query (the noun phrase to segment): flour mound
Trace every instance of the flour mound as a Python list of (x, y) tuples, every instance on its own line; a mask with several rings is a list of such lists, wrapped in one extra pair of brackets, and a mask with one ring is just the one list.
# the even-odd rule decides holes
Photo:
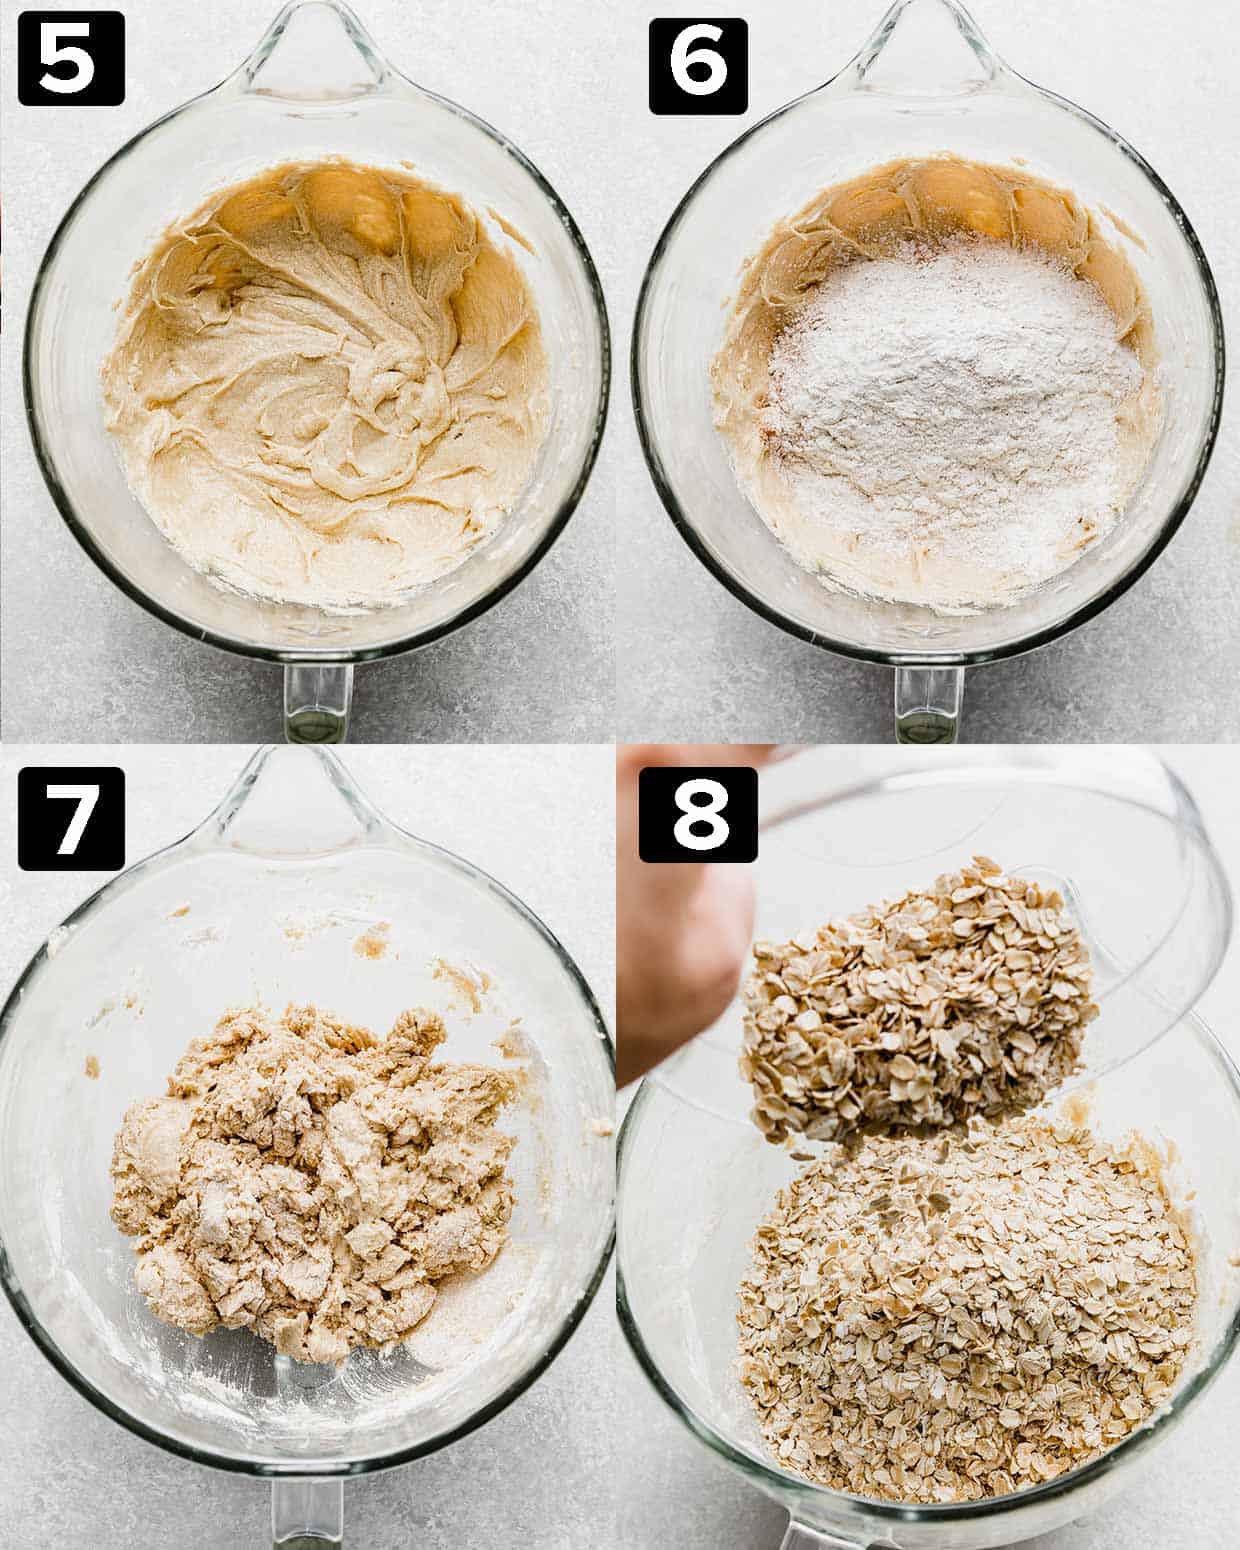
[(516, 1094), (511, 1076), (482, 1065), (435, 1063), (431, 1055), (447, 1036), (441, 1017), (425, 1008), (403, 1012), (383, 1041), (312, 1007), (290, 1007), (279, 1020), (263, 1009), (230, 1010), (207, 1037), (193, 1041), (168, 1081), (168, 1096), (140, 1099), (128, 1109), (114, 1145), (112, 1220), (135, 1241), (136, 1283), (157, 1318), (200, 1336), (218, 1327), (248, 1328), (300, 1362), (339, 1363), (359, 1345), (387, 1349), (408, 1337), (432, 1309), (438, 1281), (459, 1272), (485, 1270), (504, 1246), (515, 1197), (505, 1164), (516, 1139), (494, 1128), (502, 1109)]
[(781, 524), (781, 534), (810, 568), (845, 574), (856, 591), (941, 606), (986, 606), (1057, 574), (1113, 527), (1143, 468), (1149, 445), (1147, 377), (1135, 353), (1117, 338), (1116, 320), (1096, 290), (1043, 253), (962, 237), (938, 244), (907, 242), (886, 258), (854, 261), (831, 273), (775, 340), (762, 433), (795, 513)]

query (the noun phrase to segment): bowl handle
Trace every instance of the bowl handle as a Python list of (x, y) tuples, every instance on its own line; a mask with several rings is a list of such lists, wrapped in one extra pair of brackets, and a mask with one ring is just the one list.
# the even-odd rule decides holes
[(902, 744), (953, 744), (957, 742), (963, 694), (964, 669), (959, 667), (910, 667), (896, 668), (894, 705), (896, 742)]
[(866, 1550), (866, 1546), (860, 1541), (842, 1537), (832, 1532), (811, 1527), (791, 1519), (780, 1550)]
[(272, 1530), (273, 1550), (343, 1550), (343, 1483), (338, 1479), (304, 1479), (274, 1480), (272, 1486)]
[(319, 665), (294, 663), (284, 666), (284, 724), (286, 741), (295, 744), (336, 744), (346, 741), (353, 686), (353, 665)]
[(1021, 85), (991, 48), (960, 0), (894, 0), (859, 53), (830, 85), (839, 90), (879, 91), (897, 97), (959, 96), (1004, 83)]
[(386, 88), (393, 73), (369, 34), (342, 0), (288, 0), (244, 63), (222, 85), (245, 93), (286, 102), (324, 104), (347, 103)]

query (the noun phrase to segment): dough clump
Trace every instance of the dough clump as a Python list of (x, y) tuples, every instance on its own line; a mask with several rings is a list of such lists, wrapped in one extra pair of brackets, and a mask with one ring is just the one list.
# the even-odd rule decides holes
[(291, 1007), (278, 1019), (264, 1009), (229, 1010), (209, 1036), (193, 1041), (169, 1078), (167, 1096), (142, 1099), (130, 1106), (114, 1144), (112, 1220), (135, 1241), (137, 1285), (157, 1318), (201, 1336), (218, 1327), (251, 1329), (282, 1353), (304, 1362), (340, 1363), (358, 1346), (387, 1349), (408, 1337), (435, 1304), (437, 1282), (457, 1273), (484, 1271), (504, 1246), (515, 1197), (505, 1164), (516, 1140), (495, 1128), (502, 1109), (516, 1094), (512, 1077), (485, 1065), (436, 1063), (432, 1054), (447, 1036), (441, 1017), (423, 1008), (403, 1012), (383, 1041), (312, 1007)]
[(244, 592), (267, 599), (339, 610), (388, 604), (455, 568), (503, 522), (531, 471), (547, 427), (547, 362), (535, 301), (511, 246), (460, 198), (402, 171), (328, 160), (284, 164), (219, 192), (163, 234), (136, 270), (115, 346), (102, 367), (108, 427), (118, 439), (130, 484), (160, 529), (191, 566)]

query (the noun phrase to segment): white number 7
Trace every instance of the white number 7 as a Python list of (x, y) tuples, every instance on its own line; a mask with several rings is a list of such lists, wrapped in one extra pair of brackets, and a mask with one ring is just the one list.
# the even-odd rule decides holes
[(71, 855), (75, 853), (100, 795), (100, 787), (96, 785), (57, 785), (47, 786), (48, 799), (64, 799), (75, 800), (78, 804), (57, 851), (58, 855)]
[(59, 46), (61, 38), (72, 37), (89, 38), (91, 24), (87, 21), (72, 22), (58, 21), (40, 23), (40, 63), (51, 66), (61, 63), (71, 63), (75, 69), (73, 75), (67, 78), (57, 76), (46, 70), (37, 83), (45, 90), (62, 95), (72, 94), (85, 89), (93, 79), (95, 72), (95, 62), (89, 51), (75, 46)]

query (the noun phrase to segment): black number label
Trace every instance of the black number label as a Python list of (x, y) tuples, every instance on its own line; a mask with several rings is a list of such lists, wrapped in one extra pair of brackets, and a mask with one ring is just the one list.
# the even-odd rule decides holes
[(645, 862), (682, 862), (691, 861), (752, 862), (758, 855), (758, 772), (750, 767), (675, 768), (671, 767), (646, 767), (639, 774), (639, 857)]
[(18, 772), (18, 865), (26, 871), (115, 871), (125, 865), (125, 792), (124, 771), (111, 767), (27, 767)]
[(114, 106), (123, 103), (125, 94), (125, 19), (119, 11), (26, 11), (18, 16), (18, 99), (24, 105)]
[(746, 113), (748, 105), (748, 22), (735, 18), (695, 20), (672, 18), (652, 20), (649, 31), (649, 104), (652, 112), (659, 115), (721, 115)]

